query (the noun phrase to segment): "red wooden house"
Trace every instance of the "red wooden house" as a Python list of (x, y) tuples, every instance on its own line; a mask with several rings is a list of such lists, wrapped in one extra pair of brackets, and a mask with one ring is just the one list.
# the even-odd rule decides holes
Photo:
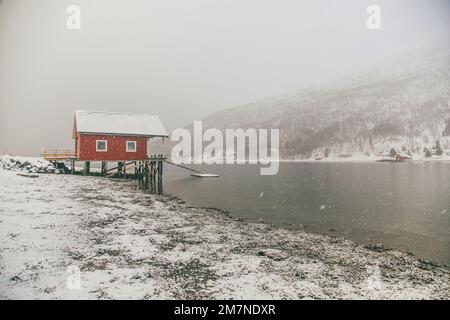
[(130, 161), (137, 160), (139, 161), (148, 159), (148, 139), (158, 137), (164, 138), (169, 137), (158, 116), (151, 115), (133, 114), (113, 112), (93, 111), (77, 110), (75, 114), (73, 130), (73, 137), (75, 140), (75, 145), (76, 159), (83, 161)]

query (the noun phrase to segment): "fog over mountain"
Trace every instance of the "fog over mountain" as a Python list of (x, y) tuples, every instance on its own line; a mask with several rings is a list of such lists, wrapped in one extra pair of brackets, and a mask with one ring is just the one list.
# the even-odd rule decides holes
[(450, 49), (447, 42), (414, 50), (408, 54), (387, 62), (375, 69), (367, 71), (318, 87), (310, 87), (292, 94), (269, 98), (239, 107), (223, 110), (203, 119), (203, 128), (215, 127), (223, 130), (227, 128), (278, 128), (280, 132), (280, 153), (283, 158), (305, 158), (324, 153), (336, 154), (346, 152), (379, 153), (393, 148), (414, 153), (422, 153), (424, 147), (431, 148), (438, 138), (446, 149), (450, 147), (450, 139), (446, 138), (450, 133)]
[[(327, 97), (333, 101), (337, 85), (346, 85), (343, 90), (362, 83), (374, 83), (376, 73), (383, 82), (385, 75), (421, 66), (422, 59), (400, 60), (400, 66), (363, 74), (346, 82), (322, 87), (326, 83), (369, 68), (418, 47), (431, 44), (442, 39), (450, 40), (450, 2), (446, 0), (379, 0), (375, 3), (370, 0), (301, 0), (187, 1), (143, 0), (43, 0), (39, 1), (17, 0), (1, 0), (0, 6), (0, 154), (38, 156), (42, 149), (74, 149), (74, 142), (71, 133), (74, 111), (80, 109), (158, 115), (168, 132), (226, 108), (244, 105), (268, 97), (277, 97), (253, 104), (262, 114), (249, 116), (263, 126), (276, 124), (284, 118), (291, 127), (282, 128), (284, 142), (293, 141), (293, 146), (283, 145), (283, 150), (296, 156), (305, 143), (297, 143), (296, 138), (307, 139), (304, 131), (312, 124), (297, 109), (303, 112)], [(373, 3), (381, 8), (381, 29), (369, 29), (366, 23), (371, 16), (367, 10)], [(80, 29), (69, 29), (67, 23), (72, 17), (66, 10), (72, 5), (78, 6), (81, 12)], [(324, 117), (313, 129), (317, 130), (327, 123), (330, 106), (339, 107), (335, 104), (324, 103), (324, 110), (316, 115)], [(298, 92), (302, 87), (321, 86)], [(418, 61), (418, 66), (411, 66), (412, 61)], [(271, 110), (266, 115), (264, 105)], [(289, 96), (279, 97), (287, 93), (294, 93)]]

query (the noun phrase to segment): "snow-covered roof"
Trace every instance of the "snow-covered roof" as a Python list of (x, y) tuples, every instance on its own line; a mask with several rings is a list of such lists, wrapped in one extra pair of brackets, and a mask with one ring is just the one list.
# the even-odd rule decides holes
[(81, 133), (110, 134), (123, 135), (134, 135), (154, 137), (167, 137), (168, 135), (158, 116), (151, 115), (135, 114), (99, 111), (75, 110), (76, 132)]

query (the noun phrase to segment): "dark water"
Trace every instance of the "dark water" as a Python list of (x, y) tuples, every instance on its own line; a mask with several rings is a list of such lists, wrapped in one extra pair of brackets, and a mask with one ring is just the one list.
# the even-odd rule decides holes
[(264, 221), (285, 227), (300, 228), (310, 232), (342, 236), (355, 241), (368, 244), (381, 243), (388, 247), (410, 252), (419, 257), (450, 265), (450, 163), (438, 162), (420, 163), (281, 163), (279, 173), (274, 176), (260, 176), (258, 165), (228, 165), (196, 166), (206, 172), (220, 174), (220, 178), (199, 179), (190, 177), (189, 172), (169, 165), (165, 166), (165, 192), (179, 196), (189, 204), (218, 208), (229, 211), (235, 216), (250, 221)]

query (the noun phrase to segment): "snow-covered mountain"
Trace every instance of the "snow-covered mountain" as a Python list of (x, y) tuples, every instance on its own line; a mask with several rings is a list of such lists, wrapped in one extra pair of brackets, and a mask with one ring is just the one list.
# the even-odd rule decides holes
[(434, 143), (439, 139), (444, 148), (450, 148), (450, 138), (442, 135), (450, 135), (450, 51), (448, 44), (441, 44), (431, 47), (421, 48), (378, 67), (323, 86), (304, 89), (294, 94), (269, 98), (246, 105), (221, 111), (203, 119), (203, 128), (278, 128), (280, 132), (280, 151), (283, 158), (308, 158), (315, 154), (350, 152), (358, 152), (370, 154), (388, 151), (390, 148), (422, 154), (424, 147), (432, 148)]

